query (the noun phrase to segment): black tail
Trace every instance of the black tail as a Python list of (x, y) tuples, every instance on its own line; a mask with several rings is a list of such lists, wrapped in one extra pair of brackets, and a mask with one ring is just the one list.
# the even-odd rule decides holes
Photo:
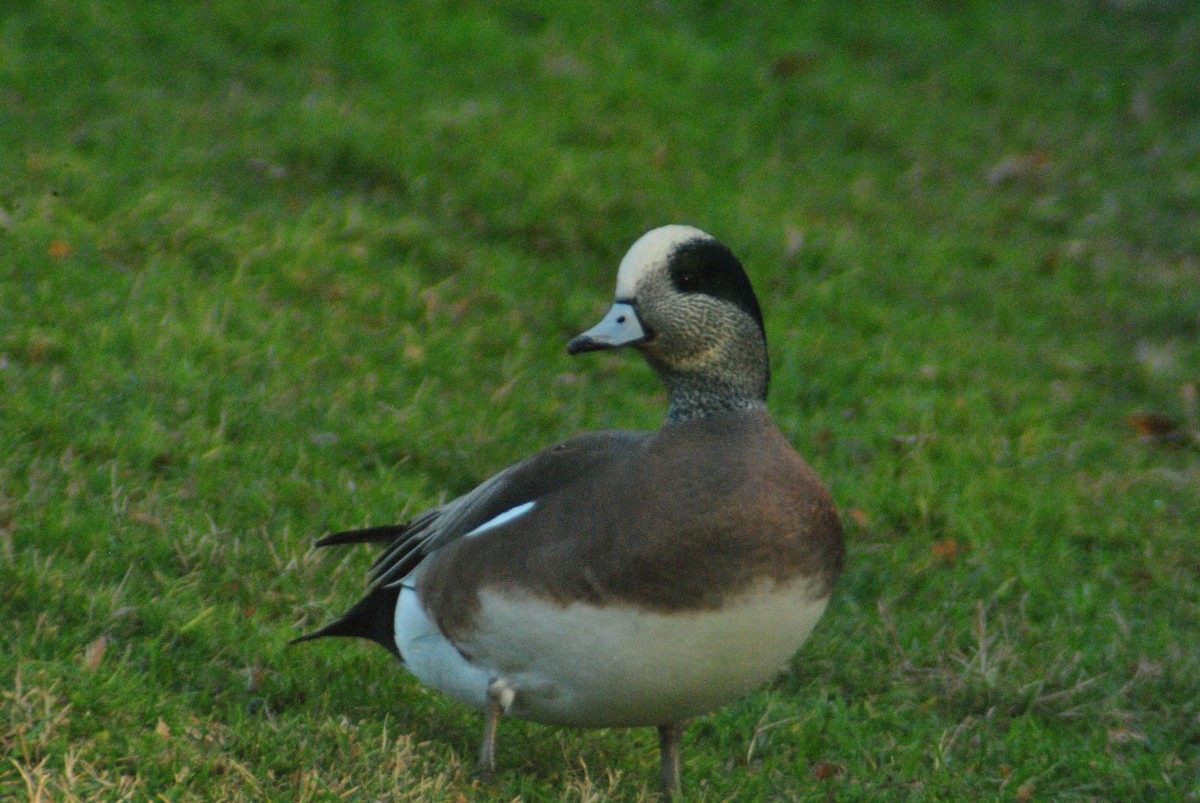
[(367, 595), (340, 617), (316, 631), (294, 639), (289, 643), (293, 644), (325, 637), (358, 637), (374, 641), (390, 651), (399, 659), (403, 659), (395, 643), (394, 622), (396, 604), (401, 589), (376, 586), (368, 591)]
[[(363, 598), (339, 618), (315, 631), (292, 640), (291, 644), (327, 637), (355, 637), (369, 639), (379, 644), (403, 661), (395, 642), (394, 631), (395, 610), (400, 591), (400, 587), (388, 588), (373, 582)], [(315, 542), (316, 547), (369, 543), (381, 543), (390, 544), (411, 528), (411, 523), (378, 526), (329, 534)]]
[(390, 543), (409, 528), (409, 524), (391, 524), (330, 534), (323, 537), (315, 543), (316, 547), (366, 543)]

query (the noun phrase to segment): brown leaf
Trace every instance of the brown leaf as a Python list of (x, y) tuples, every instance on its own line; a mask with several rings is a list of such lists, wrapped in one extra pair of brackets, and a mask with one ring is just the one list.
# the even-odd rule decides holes
[(108, 638), (102, 635), (86, 646), (84, 654), (84, 667), (90, 671), (96, 671), (102, 662), (108, 645)]
[(48, 250), (49, 257), (56, 260), (62, 260), (70, 257), (74, 252), (73, 246), (64, 241), (56, 240), (50, 243)]
[(1033, 797), (1037, 787), (1031, 782), (1026, 782), (1019, 787), (1016, 792), (1015, 798), (1022, 803), (1026, 803), (1034, 798)]
[(1156, 413), (1136, 413), (1127, 417), (1126, 423), (1134, 429), (1143, 442), (1160, 444), (1167, 443), (1178, 443), (1185, 438), (1178, 422), (1164, 415)]
[(171, 730), (168, 724), (161, 718), (159, 718), (155, 727), (155, 734), (164, 739), (170, 738), (171, 734)]
[(932, 554), (937, 558), (949, 564), (955, 563), (959, 553), (959, 545), (955, 539), (949, 538), (934, 543), (931, 547)]
[(846, 770), (845, 766), (821, 760), (817, 762), (813, 770), (813, 773), (817, 780), (824, 781), (840, 777), (845, 774)]

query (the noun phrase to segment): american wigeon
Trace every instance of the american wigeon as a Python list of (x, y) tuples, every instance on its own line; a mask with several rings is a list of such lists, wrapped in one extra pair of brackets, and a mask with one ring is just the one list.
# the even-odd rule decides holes
[(680, 741), (686, 720), (731, 702), (775, 675), (805, 641), (825, 609), (844, 562), (843, 530), (826, 488), (778, 430), (765, 408), (769, 371), (762, 312), (745, 271), (730, 249), (698, 229), (673, 224), (650, 231), (635, 243), (619, 265), (615, 303), (600, 323), (567, 344), (569, 354), (633, 345), (659, 375), (670, 394), (667, 421), (655, 432), (606, 431), (581, 435), (547, 449), (497, 474), (469, 493), (402, 524), (331, 534), (318, 546), (370, 542), (388, 544), (372, 568), (367, 594), (342, 617), (298, 641), (327, 636), (356, 636), (374, 640), (396, 655), (419, 680), (486, 714), (478, 769), (493, 771), (497, 725), (502, 714), (549, 724), (583, 727), (658, 726), (663, 797), (679, 793)]

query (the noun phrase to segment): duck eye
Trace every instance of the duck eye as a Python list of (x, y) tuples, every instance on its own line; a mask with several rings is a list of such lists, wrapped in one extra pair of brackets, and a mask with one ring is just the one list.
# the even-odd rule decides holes
[(620, 315), (616, 320), (617, 324), (622, 324), (626, 322), (626, 316), (624, 315)]

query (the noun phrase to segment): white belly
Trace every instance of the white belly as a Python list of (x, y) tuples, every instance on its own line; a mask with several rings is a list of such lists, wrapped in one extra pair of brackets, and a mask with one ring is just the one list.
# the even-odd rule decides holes
[(465, 703), (482, 707), (490, 679), (501, 678), (517, 691), (510, 716), (547, 723), (580, 726), (644, 726), (679, 721), (729, 703), (775, 675), (806, 639), (826, 607), (827, 599), (813, 600), (806, 581), (786, 586), (767, 583), (731, 600), (720, 610), (668, 614), (643, 612), (628, 606), (560, 605), (531, 597), (513, 598), (486, 591), (481, 595), (482, 608), (472, 636), (462, 644), (474, 663), (468, 663), (428, 621), (411, 591), (405, 590), (397, 608), (397, 642), (410, 668), (419, 679)]

